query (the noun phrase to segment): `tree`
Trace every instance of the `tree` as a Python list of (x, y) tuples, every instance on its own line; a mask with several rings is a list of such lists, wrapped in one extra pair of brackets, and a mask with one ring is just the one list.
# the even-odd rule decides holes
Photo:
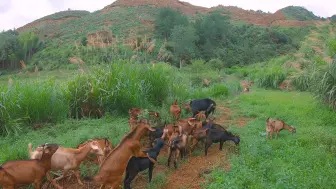
[(224, 16), (217, 12), (213, 12), (208, 15), (204, 18), (199, 18), (201, 19), (196, 20), (195, 25), (196, 33), (199, 37), (199, 40), (197, 41), (197, 45), (200, 50), (202, 55), (205, 60), (210, 60), (211, 58), (215, 58), (214, 49), (218, 48), (222, 48), (228, 45), (231, 26), (228, 20), (228, 17)]
[(27, 33), (20, 34), (18, 38), (19, 43), (22, 49), (21, 53), (20, 54), (20, 58), (22, 58), (24, 60), (30, 59), (34, 53), (38, 50), (42, 43), (40, 42), (39, 37), (32, 32), (25, 32)]
[(10, 31), (2, 32), (0, 34), (0, 68), (16, 67), (15, 66), (15, 61), (17, 58), (17, 56), (16, 55), (20, 48), (17, 39), (17, 34), (15, 31), (9, 30)]
[(174, 27), (179, 25), (186, 26), (189, 24), (188, 18), (181, 13), (181, 12), (174, 10), (170, 8), (161, 8), (159, 12), (154, 23), (155, 25), (155, 31), (157, 36), (167, 39), (171, 36), (172, 30)]
[(174, 53), (179, 60), (180, 69), (182, 66), (182, 62), (188, 60), (192, 57), (196, 50), (196, 45), (195, 43), (198, 39), (195, 29), (189, 26), (184, 26), (178, 25), (173, 28), (171, 36), (171, 40), (174, 45)]

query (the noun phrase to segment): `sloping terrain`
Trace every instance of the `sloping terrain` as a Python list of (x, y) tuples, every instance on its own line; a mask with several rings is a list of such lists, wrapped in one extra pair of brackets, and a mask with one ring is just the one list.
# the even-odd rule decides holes
[(90, 32), (99, 31), (103, 29), (110, 29), (115, 34), (119, 36), (125, 36), (137, 34), (145, 34), (152, 33), (153, 29), (153, 19), (158, 12), (157, 8), (168, 7), (178, 10), (187, 15), (194, 15), (197, 13), (206, 14), (213, 11), (220, 10), (231, 16), (232, 20), (242, 21), (246, 23), (265, 26), (275, 26), (300, 27), (314, 24), (314, 21), (303, 21), (288, 19), (286, 15), (280, 10), (273, 14), (269, 13), (265, 13), (258, 11), (250, 11), (232, 6), (219, 6), (208, 8), (192, 5), (192, 4), (176, 0), (159, 0), (155, 1), (149, 0), (118, 0), (99, 11), (93, 13), (89, 13), (86, 11), (64, 11), (44, 17), (17, 29), (18, 32), (23, 32), (32, 30), (44, 38), (58, 38), (77, 39), (81, 36), (85, 35)]

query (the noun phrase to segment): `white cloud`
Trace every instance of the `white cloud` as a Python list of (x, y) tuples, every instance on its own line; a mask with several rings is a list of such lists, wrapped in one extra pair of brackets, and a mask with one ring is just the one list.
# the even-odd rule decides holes
[[(115, 1), (113, 0), (99, 0), (95, 1), (89, 0), (29, 0), (31, 1), (23, 0), (0, 0), (0, 30), (4, 30), (16, 28), (42, 17), (59, 11), (66, 10), (69, 8), (73, 10), (87, 10), (91, 12), (99, 10)], [(328, 0), (283, 0), (279, 1), (261, 0), (228, 0), (224, 1), (220, 0), (183, 0), (193, 4), (206, 7), (211, 7), (219, 4), (237, 6), (246, 9), (260, 10), (274, 12), (281, 8), (291, 5), (295, 5), (304, 6), (319, 16), (328, 17), (336, 13), (336, 1)]]

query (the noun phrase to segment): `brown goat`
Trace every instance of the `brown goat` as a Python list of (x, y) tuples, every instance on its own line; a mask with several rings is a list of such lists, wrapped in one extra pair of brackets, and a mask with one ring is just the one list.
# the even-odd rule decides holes
[(34, 184), (35, 189), (40, 189), (42, 181), (46, 174), (51, 168), (51, 158), (56, 151), (58, 150), (59, 146), (55, 144), (46, 144), (41, 146), (42, 150), (42, 156), (40, 160), (36, 159), (32, 160), (23, 160), (9, 161), (3, 164), (0, 168), (0, 184), (6, 189), (14, 189), (15, 185), (24, 184)]
[(178, 106), (177, 101), (176, 98), (170, 108), (170, 114), (171, 118), (175, 118), (175, 120), (179, 120), (180, 118), (181, 113), (181, 109), (179, 105)]
[(182, 136), (178, 136), (181, 134), (177, 132), (174, 132), (170, 138), (169, 140), (168, 149), (168, 167), (170, 167), (170, 163), (172, 155), (174, 154), (174, 167), (177, 168), (178, 158), (181, 157), (181, 160), (185, 155), (186, 143), (187, 139), (187, 135), (183, 134)]
[[(144, 109), (140, 108), (132, 108), (130, 109), (129, 110), (129, 114), (130, 118), (129, 121), (129, 125), (131, 130), (136, 126), (137, 122), (138, 116), (143, 113)], [(156, 120), (160, 117), (160, 113), (158, 112), (153, 111), (149, 111), (148, 114), (153, 117), (154, 117), (155, 121)]]
[[(129, 114), (130, 118), (138, 119), (136, 118), (145, 110), (141, 108), (132, 108), (130, 109), (129, 110)], [(156, 118), (160, 117), (160, 113), (158, 112), (152, 111), (148, 111), (148, 113), (150, 116), (154, 116)]]
[(85, 146), (88, 142), (92, 141), (96, 141), (98, 145), (99, 148), (103, 150), (104, 156), (98, 155), (92, 150), (91, 149), (90, 154), (96, 155), (97, 161), (99, 166), (102, 163), (104, 158), (112, 151), (113, 147), (113, 146), (110, 140), (106, 138), (102, 138), (100, 139), (92, 139), (78, 145), (77, 148), (77, 149)]
[(202, 128), (202, 122), (197, 120), (194, 118), (189, 118), (184, 120), (180, 120), (175, 124), (177, 125), (179, 129), (179, 132), (180, 138), (183, 134), (187, 136), (186, 137), (182, 139), (187, 141), (183, 141), (185, 147), (184, 151), (186, 152), (187, 151), (189, 135), (193, 132), (194, 129), (198, 128)]
[(296, 133), (296, 128), (294, 126), (290, 126), (285, 123), (285, 122), (281, 120), (277, 120), (270, 118), (269, 117), (266, 121), (266, 139), (268, 139), (268, 135), (270, 132), (270, 139), (272, 139), (273, 132), (277, 133), (276, 134), (276, 138), (277, 138), (280, 131), (284, 129), (285, 129), (292, 133), (292, 134)]
[(175, 124), (168, 124), (166, 125), (165, 126), (163, 132), (163, 134), (161, 138), (165, 140), (166, 136), (168, 138), (168, 142), (174, 132), (178, 132), (179, 128), (180, 127), (173, 125)]
[(154, 164), (156, 161), (143, 152), (140, 148), (140, 140), (146, 131), (155, 131), (155, 129), (150, 126), (147, 121), (141, 120), (134, 129), (125, 136), (123, 138), (118, 146), (106, 157), (101, 166), (97, 175), (93, 177), (85, 177), (84, 180), (91, 181), (91, 180), (103, 185), (100, 187), (104, 187), (106, 185), (110, 185), (114, 189), (119, 188), (123, 178), (123, 174), (125, 170), (129, 160), (132, 156), (139, 157), (145, 157), (150, 159)]
[[(66, 148), (60, 146), (57, 151), (53, 155), (51, 159), (51, 169), (54, 170), (62, 170), (63, 172), (62, 176), (59, 177), (55, 179), (50, 179), (52, 178), (48, 176), (48, 180), (57, 188), (62, 188), (61, 186), (56, 183), (56, 181), (61, 179), (65, 177), (68, 172), (68, 171), (73, 170), (77, 179), (77, 181), (80, 185), (84, 185), (83, 184), (80, 179), (80, 176), (79, 167), (81, 163), (87, 156), (91, 151), (96, 154), (99, 155), (103, 156), (104, 154), (101, 148), (99, 148), (98, 143), (97, 141), (90, 141), (83, 146), (78, 149)], [(30, 148), (29, 150), (30, 154), (32, 154)]]
[(207, 137), (209, 129), (207, 128), (198, 128), (194, 130), (193, 131), (191, 134), (193, 141), (190, 147), (190, 153), (189, 151), (190, 155), (191, 155), (191, 154), (194, 150), (199, 141), (204, 141)]
[(190, 113), (191, 112), (191, 108), (190, 104), (187, 104), (183, 101), (182, 100), (182, 104), (186, 112), (186, 113)]
[(195, 117), (198, 121), (202, 121), (206, 120), (206, 118), (205, 111), (201, 111), (195, 115)]

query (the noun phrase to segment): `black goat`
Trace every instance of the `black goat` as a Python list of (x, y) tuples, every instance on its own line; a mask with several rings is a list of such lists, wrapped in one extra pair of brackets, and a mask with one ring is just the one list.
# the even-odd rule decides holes
[(219, 124), (217, 124), (212, 121), (207, 121), (209, 122), (204, 121), (203, 120), (202, 125), (203, 128), (214, 129), (225, 131), (227, 130), (222, 126)]
[(205, 111), (206, 118), (208, 118), (209, 114), (211, 113), (213, 114), (216, 108), (216, 102), (212, 100), (207, 98), (205, 99), (200, 99), (192, 100), (190, 103), (191, 108), (193, 115), (194, 118), (195, 116), (195, 115), (201, 111)]
[[(147, 169), (149, 169), (148, 173), (149, 177), (149, 182), (151, 182), (154, 165), (148, 158), (137, 158), (133, 156), (129, 161), (127, 166), (126, 169), (126, 175), (124, 181), (124, 189), (131, 189), (131, 183), (137, 175), (138, 173)], [(146, 153), (152, 158), (156, 160), (159, 154), (161, 149), (164, 145), (164, 140), (160, 138), (158, 138), (154, 140), (154, 148), (144, 151)]]
[(233, 142), (237, 145), (238, 145), (240, 141), (240, 137), (238, 136), (233, 135), (231, 132), (220, 130), (214, 129), (210, 129), (208, 132), (208, 134), (205, 145), (205, 155), (207, 155), (208, 148), (213, 144), (211, 143), (220, 143), (220, 151), (222, 151), (223, 143), (228, 140), (234, 141)]

